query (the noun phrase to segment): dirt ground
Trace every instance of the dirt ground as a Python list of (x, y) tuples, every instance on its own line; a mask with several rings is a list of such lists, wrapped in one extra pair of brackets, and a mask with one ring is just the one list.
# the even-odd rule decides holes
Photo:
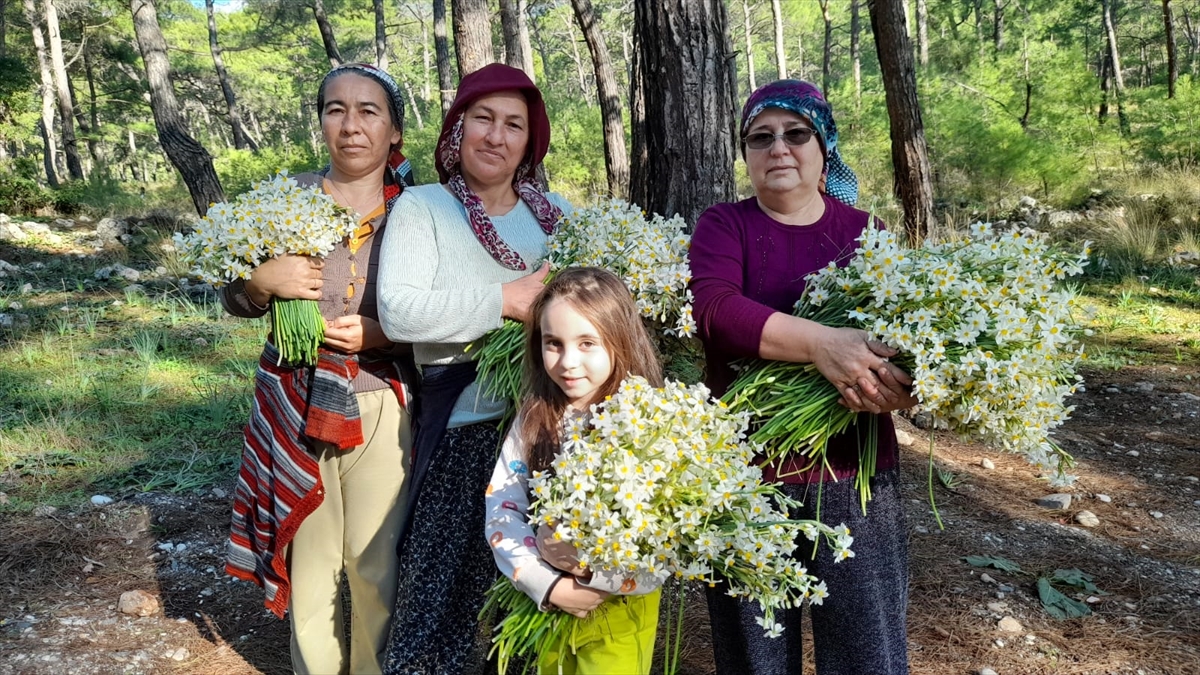
[[(914, 439), (903, 455), (911, 561), (909, 647), (913, 673), (937, 675), (976, 673), (987, 667), (1000, 675), (1049, 674), (1200, 675), (1200, 363), (1165, 366), (1087, 372), (1087, 391), (1076, 396), (1077, 412), (1057, 438), (1078, 460), (1076, 485), (1064, 490), (1049, 487), (1022, 459), (996, 455), (938, 434), (935, 449), (937, 466), (958, 478), (952, 490), (937, 484), (936, 499), (946, 530), (938, 530), (928, 504), (927, 432), (899, 423)], [(0, 544), (0, 675), (146, 673), (236, 675), (289, 673), (288, 626), (264, 610), (260, 589), (223, 575), (223, 551), (233, 479), (228, 484), (197, 494), (138, 494), (105, 505), (5, 517)], [(1073, 567), (1090, 574), (1106, 594), (1080, 593), (1094, 613), (1080, 619), (1055, 620), (1040, 607), (1034, 576), (973, 567), (961, 560), (967, 554), (1006, 557), (1035, 575)], [(683, 672), (701, 674), (712, 670), (703, 604), (691, 603)], [(147, 617), (128, 616), (117, 611), (120, 594), (139, 588), (159, 598), (162, 608)], [(1069, 508), (1051, 512), (1032, 500), (1060, 490), (1074, 496)], [(1096, 515), (1100, 525), (1086, 529), (1074, 519), (1084, 509)], [(980, 464), (986, 455), (995, 467)]]

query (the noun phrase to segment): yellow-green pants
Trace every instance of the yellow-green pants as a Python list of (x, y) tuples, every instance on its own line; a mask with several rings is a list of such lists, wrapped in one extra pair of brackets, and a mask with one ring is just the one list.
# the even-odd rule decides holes
[(645, 595), (627, 596), (612, 596), (578, 625), (573, 642), (566, 647), (563, 653), (553, 651), (539, 655), (538, 666), (541, 675), (648, 675), (652, 664), (658, 618), (661, 589)]

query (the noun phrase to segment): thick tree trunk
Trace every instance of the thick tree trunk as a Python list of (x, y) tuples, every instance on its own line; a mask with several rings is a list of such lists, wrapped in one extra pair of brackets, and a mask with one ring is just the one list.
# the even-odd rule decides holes
[(458, 57), (459, 79), (495, 61), (495, 54), (491, 37), (491, 18), (487, 0), (451, 0), (456, 52)]
[(995, 53), (999, 53), (1003, 50), (1004, 44), (1004, 12), (1006, 5), (999, 0), (993, 0), (993, 15), (994, 19), (993, 28), (993, 45)]
[(1176, 91), (1176, 81), (1178, 77), (1177, 46), (1174, 28), (1173, 12), (1171, 6), (1171, 0), (1162, 0), (1167, 58), (1168, 86), (1168, 98), (1174, 98)]
[(55, 99), (53, 77), (49, 58), (47, 54), (41, 16), (37, 10), (33, 0), (23, 0), (23, 8), (26, 20), (29, 22), (39, 68), (41, 105), (40, 132), (43, 143), (43, 160), (48, 186), (58, 187), (57, 154), (57, 144), (54, 129), (54, 115)]
[(626, 149), (620, 95), (607, 46), (603, 38), (596, 14), (590, 0), (572, 0), (572, 6), (581, 31), (591, 53), (603, 123), (605, 160), (609, 195), (616, 198), (627, 198), (629, 178), (629, 164)]
[(928, 13), (926, 0), (917, 0), (916, 10), (918, 45), (918, 54), (919, 62), (922, 67), (927, 67), (929, 64), (929, 45), (928, 22)]
[(737, 97), (723, 0), (663, 0), (634, 3), (635, 75), (633, 101), (634, 118), (631, 199), (648, 211), (668, 216), (678, 213), (693, 227), (702, 211), (714, 204), (735, 199), (734, 167), (736, 127), (733, 114)]
[(1124, 108), (1125, 87), (1120, 60), (1114, 21), (1112, 15), (1112, 0), (1102, 0), (1102, 11), (1108, 46), (1110, 72), (1112, 77), (1113, 91), (1116, 97), (1119, 128), (1124, 133), (1128, 132), (1128, 123)]
[(377, 68), (386, 72), (388, 68), (388, 58), (387, 45), (386, 26), (384, 10), (384, 0), (374, 0), (375, 34), (375, 64)]
[(153, 0), (130, 0), (135, 34), (144, 64), (151, 97), (151, 106), (161, 147), (182, 177), (189, 190), (196, 209), (201, 216), (205, 215), (211, 203), (224, 201), (224, 196), (209, 153), (191, 137), (181, 114), (171, 83), (167, 46), (158, 23), (157, 12)]
[(343, 60), (338, 47), (334, 33), (325, 11), (323, 0), (311, 0), (310, 7), (319, 31), (331, 68), (342, 64)]
[(449, 110), (456, 94), (451, 67), (446, 23), (445, 0), (433, 0), (434, 40), (442, 115), (443, 119)]
[(784, 43), (782, 10), (780, 0), (772, 0), (772, 8), (774, 32), (774, 40), (777, 70), (777, 79), (787, 79), (786, 57)]
[(72, 180), (81, 180), (85, 177), (76, 139), (74, 113), (74, 103), (71, 93), (63, 50), (57, 10), (54, 0), (43, 0), (53, 77), (60, 119), (63, 148), (67, 163), (68, 172)]
[(745, 57), (747, 68), (749, 90), (753, 91), (757, 88), (751, 29), (751, 9), (749, 0), (742, 0), (743, 15), (744, 21)]
[(830, 0), (820, 0), (820, 4), (824, 28), (824, 38), (822, 56), (822, 92), (829, 92), (831, 84), (832, 50), (833, 38), (833, 27), (829, 8)]
[(903, 206), (905, 229), (912, 241), (920, 242), (926, 234), (933, 219), (932, 175), (917, 92), (912, 46), (904, 30), (904, 18), (900, 0), (868, 0), (868, 8), (884, 85), (889, 116), (895, 191)]
[(862, 90), (861, 47), (861, 34), (860, 5), (859, 0), (850, 0), (851, 14), (850, 39), (850, 48), (855, 89), (855, 101), (856, 109), (861, 106)]
[(249, 135), (242, 120), (235, 96), (223, 59), (222, 50), (219, 43), (214, 8), (214, 0), (206, 0), (206, 7), (210, 50), (216, 72), (226, 104), (229, 123), (234, 147), (238, 149), (248, 149), (257, 152), (258, 148), (257, 144)]
[(505, 63), (510, 66), (521, 69), (533, 80), (534, 70), (531, 44), (526, 16), (526, 0), (500, 0), (502, 26), (505, 42)]

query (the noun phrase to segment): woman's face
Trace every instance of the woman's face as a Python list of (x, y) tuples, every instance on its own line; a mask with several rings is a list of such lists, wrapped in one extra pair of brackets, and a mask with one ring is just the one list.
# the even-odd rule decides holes
[(506, 184), (511, 182), (524, 157), (529, 140), (529, 121), (528, 106), (523, 95), (516, 91), (506, 91), (480, 98), (467, 108), (463, 120), (463, 137), (461, 147), (461, 168), (465, 178), (480, 185)]
[[(764, 193), (817, 192), (824, 166), (824, 157), (816, 134), (805, 143), (798, 146), (788, 145), (782, 137), (776, 138), (767, 148), (755, 149), (747, 146), (745, 157), (749, 177), (757, 195), (761, 197)], [(812, 125), (807, 118), (786, 110), (775, 108), (768, 108), (759, 114), (747, 130), (747, 136), (755, 134), (781, 134), (791, 129), (803, 127), (813, 129)]]
[(361, 177), (381, 170), (385, 165), (392, 146), (401, 140), (401, 133), (393, 125), (384, 89), (372, 79), (351, 73), (338, 76), (326, 84), (324, 108), (321, 112), (321, 123), (324, 140), (329, 151), (333, 168), (347, 177)]

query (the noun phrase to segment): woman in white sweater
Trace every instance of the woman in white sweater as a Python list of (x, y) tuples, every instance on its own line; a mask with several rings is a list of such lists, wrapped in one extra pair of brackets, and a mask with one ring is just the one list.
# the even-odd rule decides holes
[(475, 379), (473, 356), (467, 346), (509, 318), (525, 321), (547, 271), (539, 262), (545, 256), (547, 239), (568, 203), (538, 187), (534, 173), (548, 150), (550, 128), (540, 92), (521, 70), (493, 63), (463, 79), (439, 137), (436, 160), (440, 183), (406, 189), (393, 213), (383, 244), (379, 289), (379, 321), (390, 339), (411, 342), (424, 381), (416, 402), (413, 479), (408, 523), (401, 535), (398, 600), (383, 670), (388, 673), (456, 673), (477, 671), (482, 654), (476, 648), (477, 616), (496, 571), (483, 536), (484, 492), (500, 439), (499, 425), (506, 403), (489, 398)]

